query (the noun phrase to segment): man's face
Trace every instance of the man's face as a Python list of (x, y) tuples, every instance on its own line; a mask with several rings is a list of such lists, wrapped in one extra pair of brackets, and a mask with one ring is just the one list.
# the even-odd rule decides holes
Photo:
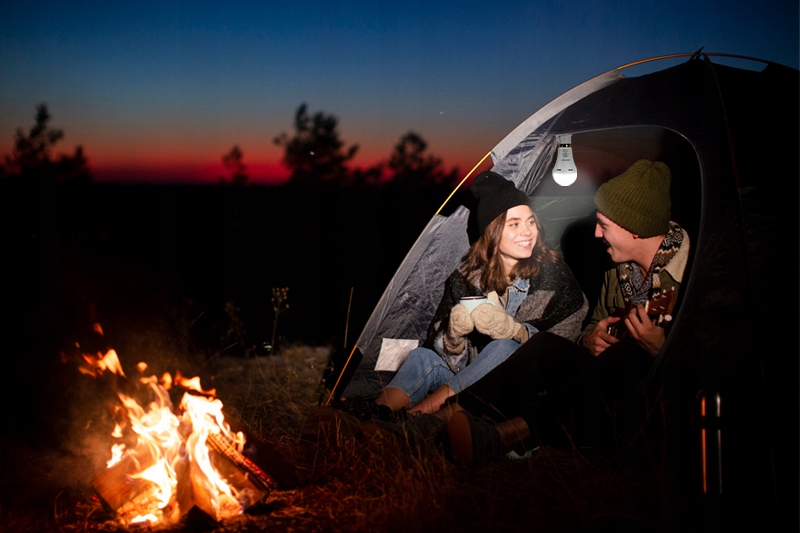
[(634, 256), (633, 252), (636, 242), (635, 235), (623, 228), (611, 220), (601, 213), (597, 211), (597, 219), (595, 231), (595, 237), (602, 239), (604, 243), (608, 246), (607, 250), (612, 260), (616, 263), (620, 263), (633, 260)]

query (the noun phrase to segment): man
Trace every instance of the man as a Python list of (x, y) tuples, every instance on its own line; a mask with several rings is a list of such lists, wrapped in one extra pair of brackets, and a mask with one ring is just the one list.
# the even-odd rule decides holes
[[(612, 429), (611, 420), (600, 417), (633, 397), (633, 393), (649, 371), (666, 338), (665, 327), (669, 325), (689, 253), (689, 240), (685, 231), (670, 220), (670, 170), (664, 163), (639, 160), (624, 172), (601, 186), (594, 197), (597, 209), (595, 235), (607, 245), (607, 251), (616, 266), (607, 271), (598, 301), (590, 320), (575, 344), (551, 335), (536, 335), (508, 359), (460, 395), (447, 427), (454, 459), (464, 465), (472, 465), (486, 458), (553, 438), (586, 439), (589, 443), (606, 442)], [(657, 316), (651, 316), (655, 307), (661, 309)]]

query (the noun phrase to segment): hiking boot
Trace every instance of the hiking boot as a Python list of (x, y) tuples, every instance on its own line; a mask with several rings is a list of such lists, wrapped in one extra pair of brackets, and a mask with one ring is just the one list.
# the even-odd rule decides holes
[(448, 424), (438, 416), (426, 414), (408, 417), (403, 423), (397, 423), (375, 420), (368, 422), (362, 427), (362, 435), (366, 438), (372, 438), (377, 435), (389, 436), (398, 441), (405, 441), (412, 446), (421, 446), (431, 444), (435, 445), (441, 442)]
[(462, 467), (473, 467), (482, 464), (492, 457), (502, 456), (505, 452), (504, 445), (495, 423), (476, 418), (466, 410), (462, 410), (453, 414), (448, 423), (447, 428), (453, 460)]
[(318, 438), (324, 436), (328, 438), (336, 436), (340, 436), (355, 440), (360, 436), (361, 430), (361, 422), (355, 417), (341, 410), (323, 406), (313, 408), (307, 419), (307, 427), (317, 433)]
[(387, 406), (378, 404), (373, 400), (365, 397), (356, 397), (349, 399), (343, 399), (330, 405), (353, 416), (363, 422), (374, 420), (379, 420), (387, 422), (400, 422), (406, 419), (406, 410), (394, 412)]

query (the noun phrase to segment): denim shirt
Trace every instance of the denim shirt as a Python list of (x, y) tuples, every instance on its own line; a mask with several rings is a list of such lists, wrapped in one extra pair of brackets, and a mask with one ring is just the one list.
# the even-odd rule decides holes
[[(511, 285), (507, 291), (508, 297), (508, 301), (505, 307), (506, 312), (513, 317), (516, 315), (519, 307), (528, 295), (530, 284), (530, 280), (526, 278), (526, 279), (517, 278)], [(539, 330), (527, 322), (521, 324), (528, 330), (529, 336), (533, 336)]]

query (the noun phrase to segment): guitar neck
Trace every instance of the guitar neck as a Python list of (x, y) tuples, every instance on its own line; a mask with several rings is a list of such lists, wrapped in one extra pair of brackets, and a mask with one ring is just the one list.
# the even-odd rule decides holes
[[(645, 304), (645, 309), (649, 317), (658, 325), (663, 327), (672, 320), (672, 313), (675, 303), (675, 287), (665, 291), (660, 291), (652, 296)], [(610, 334), (621, 340), (627, 336), (628, 332), (627, 328), (624, 324), (623, 319), (617, 322), (608, 326), (607, 331)], [(636, 306), (629, 303), (625, 308), (618, 310), (610, 316), (623, 318), (627, 317)]]

